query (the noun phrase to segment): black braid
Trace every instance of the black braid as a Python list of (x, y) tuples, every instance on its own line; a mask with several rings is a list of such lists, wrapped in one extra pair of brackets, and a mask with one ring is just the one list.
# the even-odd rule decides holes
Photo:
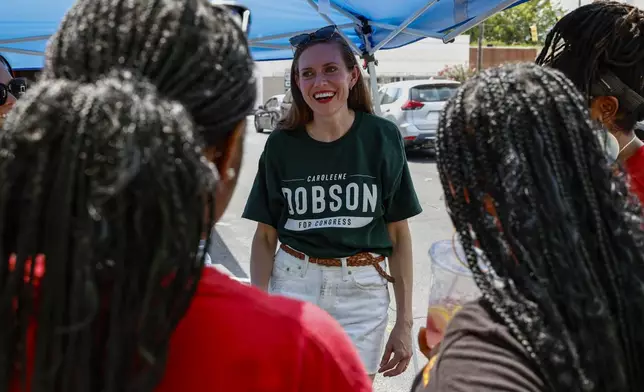
[[(614, 1), (596, 1), (578, 8), (566, 15), (555, 25), (546, 38), (545, 45), (535, 62), (541, 65), (549, 65), (562, 71), (589, 100), (591, 86), (603, 72), (610, 71), (635, 92), (644, 96), (644, 11), (630, 5)], [(639, 119), (631, 119), (626, 123), (619, 124), (625, 130), (633, 129), (636, 121), (644, 120), (644, 112)]]
[[(450, 216), (460, 237), (473, 275), (492, 314), (509, 327), (541, 371), (545, 383), (554, 391), (640, 391), (644, 389), (644, 332), (640, 329), (644, 315), (644, 241), (640, 204), (629, 194), (623, 171), (614, 172), (604, 156), (596, 136), (606, 134), (590, 120), (586, 101), (571, 82), (558, 71), (529, 64), (507, 66), (483, 72), (464, 84), (446, 106), (438, 131), (438, 167)], [(485, 200), (492, 201), (496, 214), (486, 208)]]
[[(170, 337), (190, 304), (204, 264), (204, 256), (197, 255), (201, 235), (215, 223), (205, 211), (214, 211), (212, 196), (215, 186), (214, 166), (206, 162), (193, 136), (195, 127), (189, 114), (180, 104), (159, 98), (156, 88), (147, 82), (136, 81), (129, 72), (114, 72), (90, 84), (45, 79), (33, 86), (10, 114), (0, 138), (0, 256), (5, 260), (16, 254), (15, 268), (5, 261), (0, 268), (0, 392), (11, 392), (17, 383), (31, 382), (31, 392), (153, 391), (162, 376)], [(39, 254), (44, 255), (46, 273), (37, 281), (34, 268), (29, 267)], [(35, 343), (28, 345), (28, 332), (36, 324)], [(33, 369), (28, 369), (27, 354), (34, 358)]]
[(251, 112), (256, 100), (256, 86), (253, 74), (254, 68), (245, 35), (225, 9), (210, 4), (208, 0), (79, 0), (65, 17), (58, 31), (50, 40), (43, 76), (49, 78), (64, 78), (84, 83), (94, 81), (115, 68), (123, 68), (137, 72), (158, 87), (158, 92), (168, 99), (180, 101), (189, 111), (207, 145), (217, 145), (224, 141), (239, 123)]

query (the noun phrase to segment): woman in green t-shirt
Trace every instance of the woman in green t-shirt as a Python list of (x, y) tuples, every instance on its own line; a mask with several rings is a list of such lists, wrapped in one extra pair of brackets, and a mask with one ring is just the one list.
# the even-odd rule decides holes
[[(259, 163), (258, 171), (243, 217), (258, 222), (251, 252), (251, 278), (254, 285), (271, 292), (316, 303), (337, 319), (354, 342), (372, 379), (378, 371), (388, 377), (398, 375), (406, 369), (412, 354), (411, 337), (412, 318), (411, 313), (412, 259), (411, 239), (407, 219), (421, 212), (406, 161), (403, 142), (397, 127), (393, 123), (373, 115), (369, 93), (354, 54), (335, 26), (328, 26), (313, 33), (294, 36), (290, 41), (295, 50), (291, 73), (293, 105), (277, 129), (269, 137)], [(388, 281), (393, 282), (397, 312), (395, 325), (382, 355), (389, 305)], [(385, 272), (388, 258), (392, 277)], [(277, 240), (282, 244), (276, 255)]]

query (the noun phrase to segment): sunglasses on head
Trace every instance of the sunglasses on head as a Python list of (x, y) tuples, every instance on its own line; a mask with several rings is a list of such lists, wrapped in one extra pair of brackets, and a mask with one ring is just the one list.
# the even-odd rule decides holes
[(26, 78), (14, 78), (7, 84), (0, 83), (0, 106), (4, 105), (8, 98), (9, 94), (12, 94), (16, 99), (20, 99), (24, 95), (27, 90), (28, 85)]
[(213, 5), (223, 7), (228, 10), (233, 18), (239, 25), (244, 33), (248, 35), (250, 31), (251, 19), (251, 13), (249, 9), (245, 7), (234, 2), (224, 1), (214, 2)]
[(313, 42), (322, 42), (327, 41), (334, 37), (338, 35), (338, 30), (336, 25), (331, 25), (318, 29), (317, 31), (310, 33), (305, 33), (297, 35), (289, 39), (289, 43), (295, 48), (298, 48)]

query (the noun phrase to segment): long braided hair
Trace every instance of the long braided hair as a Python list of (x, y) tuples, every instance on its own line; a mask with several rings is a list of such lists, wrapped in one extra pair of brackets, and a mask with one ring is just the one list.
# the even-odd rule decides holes
[[(598, 79), (602, 72), (609, 71), (616, 75), (621, 81), (638, 94), (644, 96), (644, 12), (638, 8), (621, 2), (611, 1), (595, 1), (574, 10), (560, 19), (547, 36), (544, 47), (536, 60), (537, 64), (551, 66), (560, 70), (580, 89), (587, 99), (591, 98), (591, 87)], [(631, 130), (637, 121), (644, 120), (644, 113), (641, 113), (640, 118), (624, 120), (619, 125), (626, 130)]]
[[(15, 390), (17, 381), (30, 391), (152, 391), (161, 377), (170, 336), (192, 298), (205, 259), (196, 254), (201, 236), (212, 228), (214, 174), (195, 145), (215, 146), (218, 150), (254, 106), (256, 92), (252, 62), (244, 34), (227, 11), (204, 0), (78, 0), (66, 16), (58, 32), (51, 38), (41, 80), (11, 115), (0, 138), (0, 257), (10, 261), (0, 267), (0, 392)], [(39, 263), (44, 255), (45, 274), (38, 279)], [(36, 319), (37, 331), (33, 332), (30, 321)], [(35, 347), (34, 363), (29, 358)]]
[(438, 129), (438, 168), (450, 216), (460, 238), (476, 283), (483, 293), (483, 301), (493, 316), (508, 327), (540, 370), (547, 385), (554, 391), (641, 391), (644, 387), (644, 332), (641, 327), (644, 320), (644, 242), (640, 204), (629, 194), (623, 174), (612, 171), (597, 138), (603, 131), (590, 120), (586, 102), (572, 83), (559, 71), (531, 64), (506, 66), (483, 72), (465, 83), (447, 104)]
[(223, 143), (237, 126), (251, 111), (255, 103), (257, 94), (253, 63), (245, 34), (225, 8), (213, 5), (207, 0), (79, 0), (67, 14), (57, 32), (49, 42), (43, 76), (47, 78), (64, 78), (84, 83), (94, 81), (115, 68), (122, 68), (138, 73), (154, 84), (163, 97), (181, 102), (191, 115), (201, 136), (207, 145), (217, 146)]
[(0, 141), (0, 254), (6, 261), (0, 267), (0, 391), (29, 390), (34, 392), (151, 391), (162, 376), (170, 336), (190, 303), (204, 263), (204, 255), (197, 255), (201, 235), (215, 222), (206, 212), (212, 210), (216, 175), (212, 164), (206, 162), (194, 138), (194, 125), (184, 106), (161, 98), (153, 84), (134, 78), (131, 73), (116, 71), (92, 83), (82, 84), (65, 80), (45, 80), (33, 86), (8, 117)]

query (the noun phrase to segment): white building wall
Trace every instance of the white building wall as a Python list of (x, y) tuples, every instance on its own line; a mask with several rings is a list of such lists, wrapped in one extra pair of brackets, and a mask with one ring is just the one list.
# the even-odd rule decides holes
[(461, 65), (465, 65), (469, 64), (469, 36), (461, 35), (456, 38), (455, 42), (448, 44), (444, 44), (441, 40), (435, 39), (425, 39), (403, 47), (395, 49), (382, 51), (376, 54), (376, 58), (378, 61), (377, 74), (380, 76), (430, 76), (435, 75), (446, 66)]

